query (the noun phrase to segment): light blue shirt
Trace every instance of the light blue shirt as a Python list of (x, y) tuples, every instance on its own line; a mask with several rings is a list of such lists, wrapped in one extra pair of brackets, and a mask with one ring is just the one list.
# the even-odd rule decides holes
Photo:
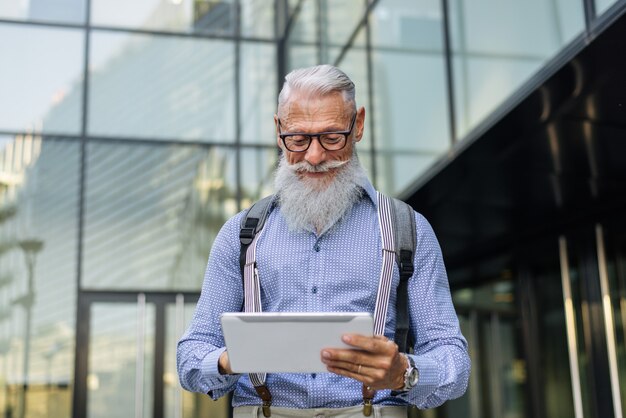
[[(377, 213), (377, 197), (373, 186), (366, 181), (362, 198), (341, 221), (320, 236), (313, 233), (290, 231), (278, 206), (271, 212), (257, 244), (257, 260), (261, 289), (262, 310), (266, 312), (328, 312), (337, 311), (374, 312), (382, 260), (381, 241)], [(378, 390), (374, 404), (395, 405), (413, 404), (421, 408), (431, 408), (465, 393), (470, 370), (466, 341), (460, 331), (458, 321), (451, 299), (447, 277), (439, 245), (432, 229), (423, 216), (415, 212), (417, 239), (414, 273), (408, 285), (411, 332), (415, 342), (413, 359), (419, 372), (418, 385), (408, 392), (393, 397), (390, 390)], [(260, 405), (261, 401), (247, 375), (219, 375), (218, 360), (225, 346), (219, 319), (221, 313), (240, 311), (243, 303), (243, 283), (239, 261), (240, 248), (239, 231), (243, 212), (228, 220), (216, 238), (210, 255), (200, 298), (190, 326), (178, 344), (177, 359), (179, 379), (186, 390), (209, 394), (214, 400), (234, 390), (233, 406)], [(313, 374), (268, 374), (266, 383), (273, 397), (272, 406), (298, 408), (339, 408), (362, 404), (362, 382), (329, 373)], [(395, 327), (395, 304), (399, 273), (395, 267), (384, 336), (393, 339)]]

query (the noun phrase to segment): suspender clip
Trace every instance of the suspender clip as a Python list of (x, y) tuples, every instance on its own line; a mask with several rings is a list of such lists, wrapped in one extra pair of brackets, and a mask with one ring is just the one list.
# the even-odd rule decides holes
[(376, 394), (376, 391), (371, 389), (369, 386), (363, 385), (362, 389), (363, 401), (363, 414), (366, 418), (372, 415), (372, 402)]
[(254, 386), (257, 393), (261, 398), (263, 402), (262, 407), (263, 414), (265, 418), (269, 418), (271, 415), (271, 409), (270, 409), (272, 401), (272, 397), (267, 386), (263, 384), (264, 385), (258, 386)]

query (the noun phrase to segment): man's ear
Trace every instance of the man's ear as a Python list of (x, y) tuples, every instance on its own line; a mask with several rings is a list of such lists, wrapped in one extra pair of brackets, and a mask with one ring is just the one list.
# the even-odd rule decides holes
[(354, 141), (359, 142), (362, 138), (364, 132), (365, 114), (365, 109), (362, 105), (357, 111), (357, 114), (355, 124), (355, 137)]
[(279, 136), (279, 123), (278, 125), (279, 119), (276, 113), (274, 116), (275, 128), (277, 144), (278, 147), (282, 149), (282, 142)]

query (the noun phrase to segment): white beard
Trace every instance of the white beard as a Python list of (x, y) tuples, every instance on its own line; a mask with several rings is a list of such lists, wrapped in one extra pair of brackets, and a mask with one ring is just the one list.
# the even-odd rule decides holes
[[(281, 211), (291, 231), (300, 231), (313, 232), (321, 235), (343, 218), (361, 197), (363, 192), (362, 187), (366, 174), (354, 153), (349, 161), (328, 161), (316, 166), (312, 165), (305, 161), (290, 165), (286, 162), (285, 157), (281, 156), (278, 167), (275, 173), (275, 188), (277, 192)], [(319, 179), (302, 176), (298, 172), (308, 171), (315, 172), (323, 172), (333, 168), (337, 171), (332, 179), (321, 178)]]

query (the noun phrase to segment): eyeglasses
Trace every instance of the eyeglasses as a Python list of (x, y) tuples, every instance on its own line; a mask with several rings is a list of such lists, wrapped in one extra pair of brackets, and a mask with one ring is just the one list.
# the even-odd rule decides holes
[(314, 137), (316, 137), (323, 148), (328, 151), (337, 151), (343, 149), (346, 145), (348, 136), (351, 134), (356, 120), (356, 114), (355, 112), (350, 125), (349, 130), (345, 131), (327, 132), (322, 132), (314, 134), (300, 133), (281, 133), (281, 123), (278, 119), (279, 135), (286, 149), (292, 152), (303, 152), (307, 151)]

